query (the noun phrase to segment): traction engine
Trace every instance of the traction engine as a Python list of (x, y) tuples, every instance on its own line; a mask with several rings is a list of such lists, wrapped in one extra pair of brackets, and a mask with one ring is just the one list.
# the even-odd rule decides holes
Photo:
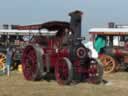
[[(36, 36), (37, 35), (33, 36), (30, 42), (24, 49), (22, 56), (22, 60), (23, 72), (25, 79), (34, 81), (44, 79), (46, 78), (50, 79), (52, 73), (59, 84), (69, 84), (75, 81), (76, 82), (85, 82), (83, 81), (94, 83), (100, 83), (102, 80), (103, 70), (102, 65), (101, 65), (94, 59), (89, 55), (90, 51), (90, 50), (85, 47), (82, 43), (84, 39), (81, 35), (81, 20), (82, 12), (78, 11), (74, 12), (70, 13), (71, 19), (70, 23), (68, 22), (56, 21), (48, 22), (38, 25), (19, 26), (16, 28), (22, 30), (24, 29), (28, 29), (33, 30), (38, 29), (40, 35)], [(42, 35), (41, 30), (42, 30), (44, 29), (48, 30), (48, 32), (46, 36)], [(55, 35), (54, 33), (53, 35), (52, 31), (56, 31)]]

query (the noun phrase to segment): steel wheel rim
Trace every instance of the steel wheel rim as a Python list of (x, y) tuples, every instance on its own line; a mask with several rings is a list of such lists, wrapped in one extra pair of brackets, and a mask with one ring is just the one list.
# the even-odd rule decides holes
[(65, 82), (63, 81), (68, 80), (68, 74), (69, 76), (68, 71), (68, 67), (65, 60), (64, 59), (60, 59), (58, 63), (57, 64), (55, 72), (56, 70), (56, 77), (59, 83), (60, 84), (64, 84)]
[(103, 55), (100, 59), (103, 64), (104, 68), (104, 73), (111, 73), (115, 71), (116, 67), (115, 61), (112, 57), (107, 55)]
[(23, 55), (23, 60), (22, 58), (23, 62), (22, 63), (23, 67), (23, 71), (24, 75), (27, 80), (32, 80), (33, 78), (33, 73), (35, 73), (37, 68), (36, 67), (36, 63), (37, 57), (36, 56), (36, 52), (32, 46), (30, 46), (26, 48)]

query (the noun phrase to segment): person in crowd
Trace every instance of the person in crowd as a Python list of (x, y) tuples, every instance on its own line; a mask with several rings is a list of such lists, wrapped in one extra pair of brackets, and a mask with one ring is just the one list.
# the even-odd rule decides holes
[(10, 74), (10, 69), (12, 62), (13, 49), (12, 47), (8, 47), (7, 49), (6, 56), (6, 65), (5, 70), (7, 71), (5, 71), (8, 77)]

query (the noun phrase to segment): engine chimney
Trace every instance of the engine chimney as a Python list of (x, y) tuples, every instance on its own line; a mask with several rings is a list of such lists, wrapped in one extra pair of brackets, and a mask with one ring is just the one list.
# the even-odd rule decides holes
[(74, 39), (82, 37), (81, 36), (81, 21), (83, 12), (82, 14), (82, 12), (77, 10), (78, 11), (76, 11), (69, 13), (69, 16), (71, 16), (70, 27), (74, 33)]

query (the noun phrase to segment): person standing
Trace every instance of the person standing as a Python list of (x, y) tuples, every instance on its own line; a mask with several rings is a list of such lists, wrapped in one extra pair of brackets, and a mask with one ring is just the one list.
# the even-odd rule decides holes
[(6, 69), (5, 67), (7, 76), (11, 75), (10, 74), (10, 69), (12, 62), (12, 56), (13, 54), (12, 47), (8, 47), (7, 49), (6, 56)]

